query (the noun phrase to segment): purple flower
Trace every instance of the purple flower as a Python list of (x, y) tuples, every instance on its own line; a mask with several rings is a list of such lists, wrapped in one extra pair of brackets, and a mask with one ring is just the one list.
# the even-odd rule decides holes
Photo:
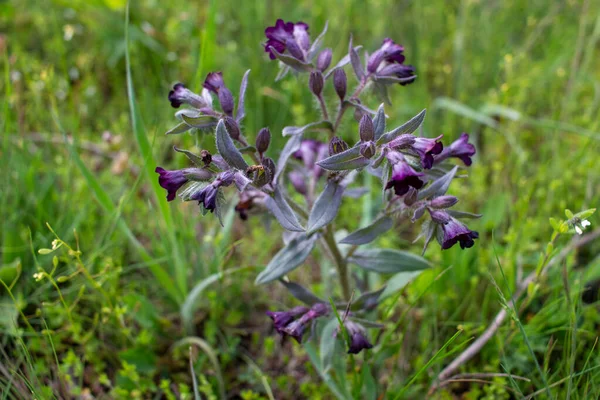
[(297, 159), (302, 160), (306, 168), (312, 172), (318, 179), (324, 173), (324, 169), (315, 164), (327, 157), (329, 153), (329, 146), (326, 144), (316, 140), (310, 139), (306, 139), (301, 142), (300, 148), (292, 155)]
[(167, 190), (167, 200), (170, 201), (174, 200), (177, 192), (182, 186), (188, 182), (188, 178), (185, 177), (185, 169), (168, 171), (160, 167), (156, 167), (155, 172), (159, 174), (159, 182), (160, 186)]
[(293, 309), (288, 313), (276, 312), (269, 312), (267, 313), (273, 320), (277, 331), (285, 337), (286, 335), (293, 337), (300, 344), (306, 327), (311, 321), (328, 313), (329, 309), (327, 305), (323, 303), (315, 303), (310, 309), (306, 309), (306, 307), (297, 307)]
[(466, 133), (462, 133), (459, 139), (455, 141), (449, 146), (444, 149), (439, 155), (435, 157), (435, 163), (438, 163), (450, 157), (455, 157), (461, 159), (466, 166), (469, 166), (473, 163), (471, 158), (476, 152), (475, 146), (469, 142), (469, 135)]
[(225, 86), (223, 81), (222, 72), (211, 72), (207, 74), (207, 75), (203, 84), (203, 87), (217, 94), (219, 93), (220, 88)]
[(268, 52), (272, 60), (277, 59), (273, 50), (279, 53), (283, 53), (287, 50), (292, 56), (302, 61), (305, 61), (305, 55), (310, 47), (310, 39), (308, 33), (309, 26), (302, 22), (295, 23), (289, 22), (285, 22), (281, 19), (277, 19), (275, 26), (265, 28), (265, 34), (268, 40), (264, 45), (265, 51)]
[(391, 180), (386, 184), (386, 189), (394, 188), (395, 194), (399, 196), (405, 195), (409, 190), (410, 186), (416, 189), (420, 189), (424, 184), (424, 182), (421, 178), (425, 174), (417, 172), (404, 160), (403, 156), (396, 152), (391, 152), (388, 157), (393, 164)]
[(306, 195), (308, 191), (305, 179), (305, 174), (297, 170), (296, 170), (289, 172), (288, 177), (294, 188), (297, 192), (303, 195)]
[(211, 106), (211, 102), (203, 96), (201, 96), (193, 92), (186, 88), (184, 84), (178, 82), (169, 93), (168, 98), (173, 108), (179, 108), (183, 104), (188, 104), (195, 108), (199, 109), (209, 107)]
[(348, 354), (357, 354), (364, 349), (369, 349), (373, 347), (366, 336), (366, 330), (362, 325), (347, 319), (344, 323), (344, 326), (350, 338), (350, 342), (348, 350)]
[(474, 245), (474, 239), (478, 238), (479, 236), (478, 232), (469, 230), (464, 224), (444, 211), (440, 210), (429, 210), (432, 220), (440, 226), (442, 230), (443, 236), (441, 239), (442, 250), (448, 249), (455, 245), (458, 241), (462, 249), (469, 248)]
[(385, 61), (389, 63), (394, 63), (401, 64), (405, 61), (405, 56), (403, 55), (404, 47), (395, 43), (392, 39), (386, 38), (383, 42), (381, 47), (372, 54), (369, 58), (367, 64), (367, 68), (368, 72), (372, 73), (376, 72), (381, 63)]
[(439, 141), (443, 135), (441, 135), (436, 138), (425, 138), (419, 137), (415, 138), (415, 141), (411, 148), (420, 156), (423, 168), (428, 169), (432, 168), (434, 161), (433, 155), (436, 155), (441, 153), (443, 149), (443, 144)]
[(390, 64), (380, 69), (377, 73), (378, 76), (389, 76), (398, 78), (402, 80), (398, 83), (403, 86), (414, 82), (416, 78), (414, 66), (410, 65), (398, 64)]
[(205, 209), (213, 213), (217, 206), (216, 200), (217, 198), (219, 184), (212, 183), (203, 188), (192, 195), (190, 199), (195, 200), (202, 204)]

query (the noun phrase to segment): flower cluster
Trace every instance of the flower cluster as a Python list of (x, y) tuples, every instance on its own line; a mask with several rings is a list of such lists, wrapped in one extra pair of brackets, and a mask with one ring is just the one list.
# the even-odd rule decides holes
[[(404, 86), (416, 81), (416, 69), (405, 62), (404, 47), (387, 38), (363, 62), (350, 38), (347, 54), (331, 67), (333, 56), (331, 48), (321, 48), (328, 27), (313, 41), (309, 34), (309, 26), (302, 22), (286, 22), (281, 19), (265, 30), (264, 50), (272, 60), (279, 60), (280, 70), (277, 80), (289, 73), (304, 75), (307, 86), (316, 99), (322, 118), (303, 126), (286, 126), (282, 134), (288, 138), (284, 147), (276, 150), (277, 160), (270, 159), (271, 131), (267, 128), (260, 129), (252, 145), (241, 132), (245, 114), (244, 99), (248, 84), (249, 70), (242, 79), (237, 104), (221, 72), (212, 72), (207, 75), (199, 95), (178, 82), (167, 95), (172, 107), (180, 108), (175, 115), (179, 123), (166, 133), (172, 135), (197, 130), (215, 134), (216, 153), (205, 149), (198, 153), (174, 148), (187, 157), (194, 166), (177, 170), (156, 169), (160, 185), (167, 191), (167, 200), (197, 201), (203, 214), (214, 213), (220, 220), (228, 187), (235, 186), (239, 194), (235, 209), (243, 221), (256, 214), (269, 212), (285, 230), (283, 246), (256, 278), (257, 285), (279, 281), (299, 300), (307, 304), (286, 311), (268, 312), (277, 332), (300, 343), (307, 330), (316, 331), (319, 319), (337, 323), (329, 305), (308, 289), (289, 280), (289, 276), (315, 252), (317, 242), (324, 245), (323, 256), (331, 257), (340, 285), (342, 299), (337, 304), (347, 309), (338, 333), (343, 330), (351, 355), (373, 347), (368, 338), (367, 329), (380, 326), (360, 318), (378, 306), (383, 288), (371, 291), (361, 286), (361, 293), (351, 305), (350, 264), (374, 274), (404, 273), (409, 263), (411, 271), (419, 271), (432, 266), (425, 258), (396, 249), (362, 248), (392, 228), (395, 220), (416, 222), (426, 216), (421, 233), (425, 240), (424, 251), (435, 237), (443, 250), (459, 245), (463, 249), (472, 247), (479, 235), (459, 220), (477, 215), (451, 209), (459, 199), (446, 193), (459, 168), (448, 163), (456, 157), (469, 167), (476, 151), (466, 132), (445, 148), (442, 141), (444, 135), (428, 138), (413, 134), (422, 126), (425, 110), (397, 128), (386, 130), (386, 116), (383, 104), (375, 111), (366, 106), (360, 96), (370, 89), (385, 103), (390, 104), (388, 89), (396, 83)], [(383, 207), (372, 224), (345, 235), (341, 230), (336, 232), (335, 221), (345, 198), (357, 198), (371, 189), (353, 186), (360, 172), (379, 177), (384, 195)], [(350, 91), (345, 67), (349, 64), (358, 82), (357, 87)], [(346, 128), (348, 110), (353, 110), (358, 132)], [(324, 93), (331, 89), (337, 96), (334, 106), (325, 101)], [(342, 251), (338, 244), (354, 245), (350, 253)], [(339, 294), (327, 292), (327, 298), (337, 298)], [(213, 107), (213, 96), (218, 100), (219, 107)], [(586, 220), (575, 228), (585, 227)]]

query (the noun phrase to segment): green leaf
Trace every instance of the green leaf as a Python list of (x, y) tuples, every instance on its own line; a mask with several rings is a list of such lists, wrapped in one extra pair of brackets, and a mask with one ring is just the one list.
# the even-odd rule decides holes
[(166, 135), (183, 133), (193, 128), (188, 124), (184, 122), (181, 122), (181, 123), (177, 125), (165, 133)]
[(378, 140), (383, 134), (385, 130), (386, 124), (386, 116), (384, 110), (384, 104), (382, 103), (379, 107), (375, 116), (373, 120), (374, 130), (374, 136), (375, 140)]
[(301, 72), (305, 71), (307, 72), (312, 70), (312, 65), (297, 59), (289, 55), (279, 53), (275, 49), (271, 47), (271, 51), (276, 57), (278, 59), (283, 63), (297, 71)]
[(307, 131), (320, 130), (326, 129), (327, 130), (333, 130), (333, 127), (330, 121), (323, 120), (321, 121), (313, 122), (303, 126), (288, 126), (283, 128), (282, 135), (284, 136), (288, 136), (301, 134)]
[(195, 117), (190, 117), (184, 114), (181, 114), (181, 117), (186, 124), (193, 128), (202, 129), (213, 127), (217, 124), (216, 118), (212, 116), (206, 116), (206, 115)]
[(344, 187), (337, 183), (333, 182), (329, 182), (322, 193), (318, 197), (314, 204), (308, 219), (307, 234), (310, 234), (327, 225), (336, 217), (340, 207), (344, 190)]
[(320, 357), (321, 367), (324, 373), (326, 374), (332, 366), (332, 361), (335, 355), (337, 346), (338, 350), (340, 346), (338, 338), (334, 334), (338, 326), (338, 322), (336, 318), (331, 318), (324, 326), (320, 336)]
[(402, 272), (398, 273), (393, 276), (387, 281), (385, 289), (381, 295), (381, 300), (394, 294), (405, 287), (409, 283), (414, 279), (421, 274), (422, 271), (411, 271), (409, 272)]
[(353, 39), (351, 35), (349, 43), (349, 48), (348, 52), (350, 57), (350, 62), (352, 66), (355, 73), (356, 78), (360, 83), (365, 77), (365, 73), (361, 62), (357, 52), (353, 46)]
[(248, 77), (251, 70), (247, 70), (244, 75), (241, 82), (239, 95), (238, 100), (238, 106), (236, 112), (236, 121), (239, 123), (245, 116), (245, 94), (247, 89), (248, 81)]
[(224, 121), (220, 120), (217, 126), (216, 133), (216, 144), (218, 152), (229, 165), (245, 172), (248, 166), (241, 153), (236, 147), (226, 129)]
[(418, 200), (426, 199), (433, 196), (437, 197), (438, 196), (444, 195), (447, 191), (458, 170), (458, 166), (454, 166), (450, 171), (433, 182), (423, 190), (419, 191), (417, 196)]
[(360, 245), (369, 243), (376, 239), (380, 235), (388, 231), (393, 225), (393, 220), (386, 216), (385, 216), (378, 219), (370, 225), (366, 227), (357, 230), (352, 233), (339, 242), (343, 244)]
[(318, 162), (317, 164), (324, 169), (332, 171), (338, 171), (359, 169), (368, 165), (370, 160), (360, 155), (360, 148), (357, 146), (349, 149), (343, 152), (336, 154)]
[(391, 141), (399, 136), (403, 134), (411, 134), (416, 131), (423, 122), (426, 114), (426, 109), (423, 109), (421, 112), (402, 125), (387, 133), (381, 136), (377, 141), (377, 145), (385, 144)]
[(431, 267), (430, 263), (422, 257), (406, 251), (390, 249), (367, 249), (356, 251), (349, 261), (367, 270), (380, 273), (395, 273), (409, 271), (418, 271)]
[(299, 284), (281, 279), (279, 280), (294, 297), (308, 305), (312, 305), (318, 303), (323, 303), (324, 301), (318, 297), (306, 288)]
[(277, 253), (262, 272), (257, 276), (255, 283), (260, 284), (267, 283), (282, 277), (300, 266), (310, 254), (315, 245), (318, 235), (313, 235), (309, 236), (302, 234), (294, 239)]
[(290, 231), (299, 232), (304, 232), (305, 230), (299, 222), (297, 217), (287, 202), (279, 187), (276, 186), (273, 197), (266, 197), (265, 201), (265, 205), (276, 218), (283, 228)]
[(181, 149), (176, 147), (176, 146), (172, 146), (174, 150), (183, 154), (198, 167), (202, 167), (204, 166), (204, 162), (203, 162), (201, 157), (187, 150)]

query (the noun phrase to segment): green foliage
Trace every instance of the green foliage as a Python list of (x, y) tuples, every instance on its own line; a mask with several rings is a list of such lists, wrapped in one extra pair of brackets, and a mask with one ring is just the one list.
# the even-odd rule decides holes
[[(600, 361), (597, 350), (598, 308), (581, 301), (583, 291), (598, 289), (600, 246), (596, 241), (568, 254), (564, 261), (531, 286), (514, 308), (509, 300), (522, 274), (541, 270), (569, 244), (578, 220), (590, 220), (592, 232), (600, 221), (591, 209), (599, 202), (600, 175), (598, 169), (600, 58), (599, 3), (592, 1), (425, 1), (245, 2), (132, 0), (127, 41), (125, 34), (125, 1), (8, 0), (0, 5), (0, 112), (2, 173), (0, 179), (0, 391), (2, 398), (164, 398), (171, 399), (220, 398), (221, 391), (247, 399), (295, 398), (423, 398), (437, 373), (485, 329), (502, 306), (514, 311), (481, 353), (462, 367), (461, 372), (512, 374), (472, 380), (458, 378), (435, 391), (438, 398), (499, 399), (551, 393), (553, 398), (597, 398), (600, 394)], [(247, 69), (253, 70), (246, 99), (245, 135), (252, 140), (260, 127), (269, 126), (273, 135), (269, 152), (282, 148), (284, 125), (303, 126), (316, 119), (318, 107), (291, 74), (275, 84), (277, 64), (266, 60), (261, 45), (265, 26), (280, 17), (308, 22), (314, 38), (328, 19), (334, 57), (347, 51), (349, 33), (371, 50), (388, 36), (405, 45), (408, 62), (417, 68), (418, 82), (391, 93), (396, 124), (428, 108), (423, 135), (456, 138), (463, 130), (471, 133), (478, 147), (478, 166), (465, 183), (448, 189), (484, 217), (471, 223), (482, 238), (470, 251), (429, 249), (427, 258), (433, 267), (415, 276), (398, 276), (398, 292), (384, 292), (383, 333), (369, 328), (375, 348), (364, 356), (346, 356), (339, 337), (324, 343), (284, 344), (272, 336), (264, 310), (288, 298), (284, 289), (272, 284), (268, 293), (253, 284), (256, 270), (236, 268), (262, 266), (278, 251), (260, 216), (242, 223), (233, 212), (223, 213), (224, 229), (216, 219), (202, 218), (194, 204), (166, 203), (153, 170), (156, 163), (173, 168), (189, 165), (186, 156), (174, 158), (158, 137), (172, 128), (172, 112), (165, 95), (178, 79), (197, 90), (207, 72), (221, 69), (230, 87), (237, 87)], [(340, 213), (348, 233), (369, 226), (382, 196), (371, 192), (358, 201), (345, 201)], [(421, 249), (407, 242), (419, 230), (418, 226), (373, 240), (378, 248)], [(178, 148), (215, 148), (214, 136), (194, 132), (170, 136)], [(330, 266), (310, 262), (306, 274), (321, 275), (321, 282), (310, 287), (319, 295), (326, 292)], [(201, 340), (190, 361), (189, 347), (174, 345), (190, 335)], [(356, 127), (349, 118), (343, 122), (343, 138), (353, 143)], [(356, 275), (377, 282), (377, 275), (355, 267)], [(334, 331), (335, 320), (318, 328)], [(306, 284), (308, 276), (298, 275), (299, 283)]]

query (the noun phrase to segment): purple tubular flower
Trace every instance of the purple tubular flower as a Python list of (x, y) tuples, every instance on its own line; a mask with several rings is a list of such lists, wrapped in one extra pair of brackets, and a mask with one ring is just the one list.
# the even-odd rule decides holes
[(318, 69), (322, 72), (324, 72), (329, 66), (331, 62), (332, 56), (332, 50), (331, 48), (327, 48), (322, 51), (318, 55), (316, 64), (317, 68)]
[(442, 243), (441, 244), (443, 250), (448, 249), (455, 245), (456, 243), (460, 243), (460, 247), (463, 249), (472, 247), (474, 244), (474, 239), (478, 238), (479, 236), (478, 232), (469, 230), (467, 226), (450, 215), (446, 212), (441, 210), (430, 210), (430, 214), (434, 222), (440, 225), (443, 233)]
[(383, 42), (381, 47), (372, 54), (369, 58), (367, 64), (367, 68), (368, 72), (372, 73), (376, 72), (380, 65), (383, 61), (387, 61), (389, 63), (394, 63), (401, 64), (405, 61), (405, 56), (403, 55), (404, 47), (395, 43), (392, 39), (386, 38)]
[(298, 306), (289, 311), (282, 311), (276, 312), (268, 311), (267, 315), (273, 320), (275, 329), (280, 333), (283, 334), (283, 329), (289, 324), (298, 316), (307, 312), (308, 312), (308, 307)]
[(366, 336), (366, 332), (365, 328), (361, 325), (349, 320), (344, 321), (344, 325), (350, 337), (350, 343), (348, 351), (348, 354), (357, 354), (364, 349), (371, 349), (373, 346), (369, 341)]
[[(275, 320), (275, 315), (268, 314), (274, 320), (276, 329), (279, 333), (285, 336), (286, 335), (293, 337), (300, 344), (306, 327), (311, 321), (328, 313), (329, 309), (327, 305), (323, 303), (316, 303), (308, 310), (304, 307), (295, 307), (288, 315), (278, 314), (279, 320)], [(294, 320), (297, 317), (302, 314), (299, 318)]]
[(378, 73), (378, 75), (383, 76), (394, 76), (399, 78), (404, 80), (398, 83), (403, 86), (414, 82), (416, 78), (415, 74), (415, 70), (414, 66), (410, 65), (398, 64), (391, 64), (382, 68)]
[(288, 176), (295, 190), (299, 193), (303, 195), (306, 195), (308, 191), (307, 186), (305, 180), (305, 175), (301, 172), (296, 170), (289, 172)]
[(203, 84), (203, 87), (217, 94), (219, 93), (220, 88), (225, 86), (223, 81), (222, 72), (211, 72), (207, 74), (207, 75)]
[(281, 19), (277, 19), (275, 26), (265, 28), (265, 33), (267, 40), (264, 45), (265, 51), (269, 53), (271, 60), (277, 59), (273, 50), (279, 53), (283, 53), (287, 49), (290, 54), (299, 60), (304, 61), (304, 54), (310, 49), (310, 39), (308, 33), (309, 26), (302, 22), (295, 23), (289, 22), (285, 22)]
[(410, 186), (418, 190), (423, 187), (424, 181), (420, 179), (425, 174), (417, 172), (405, 161), (401, 160), (393, 165), (391, 180), (386, 184), (386, 189), (394, 188), (395, 194), (399, 196), (405, 195), (409, 190)]
[(179, 108), (183, 104), (188, 104), (196, 108), (202, 108), (208, 106), (205, 99), (201, 96), (193, 92), (186, 88), (184, 84), (178, 82), (169, 93), (168, 98), (173, 108)]
[(191, 199), (199, 202), (199, 204), (202, 204), (205, 209), (213, 213), (217, 206), (216, 202), (218, 190), (218, 185), (210, 184), (192, 195)]
[(188, 182), (188, 178), (185, 177), (185, 170), (176, 170), (168, 171), (160, 167), (156, 167), (155, 172), (159, 174), (159, 182), (160, 186), (167, 190), (167, 200), (170, 201), (174, 200), (177, 192), (184, 184)]
[(455, 157), (461, 159), (466, 166), (469, 166), (473, 163), (471, 158), (476, 152), (475, 146), (469, 142), (469, 135), (466, 133), (462, 133), (459, 139), (455, 141), (449, 146), (444, 149), (435, 159), (435, 163), (438, 163), (450, 157)]
[(322, 146), (327, 146), (323, 143), (313, 139), (306, 139), (301, 141), (300, 148), (292, 155), (297, 159), (302, 160), (308, 169), (312, 169), (315, 165), (318, 160), (318, 155)]
[(441, 135), (436, 138), (425, 138), (419, 137), (415, 138), (415, 141), (411, 148), (420, 156), (423, 168), (428, 169), (432, 168), (434, 161), (434, 155), (437, 155), (441, 153), (443, 149), (443, 144), (439, 141), (443, 135)]

